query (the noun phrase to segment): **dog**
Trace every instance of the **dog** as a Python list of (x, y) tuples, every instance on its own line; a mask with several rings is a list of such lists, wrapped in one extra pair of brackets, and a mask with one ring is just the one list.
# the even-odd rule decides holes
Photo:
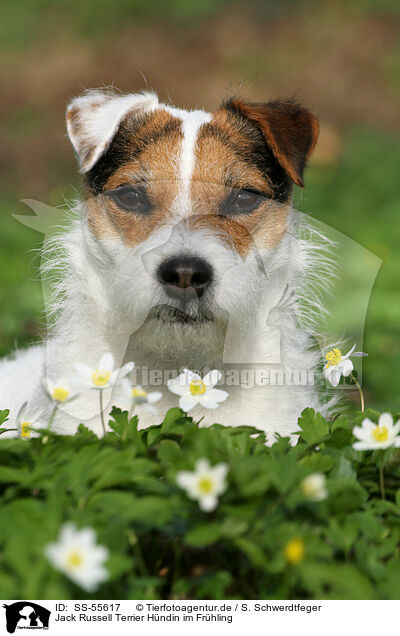
[[(163, 412), (177, 404), (177, 396), (168, 389), (168, 378), (176, 376), (185, 368), (203, 373), (217, 368), (221, 373), (220, 387), (229, 394), (217, 411), (196, 406), (189, 413), (205, 427), (215, 422), (230, 426), (250, 425), (266, 432), (267, 443), (273, 443), (277, 434), (294, 436), (299, 415), (306, 406), (327, 412), (315, 379), (322, 358), (314, 339), (313, 314), (319, 311), (316, 289), (323, 278), (324, 248), (292, 205), (293, 185), (302, 187), (305, 167), (318, 139), (318, 119), (292, 99), (255, 103), (231, 96), (213, 113), (197, 110), (185, 110), (163, 104), (153, 92), (126, 94), (97, 89), (72, 100), (67, 109), (67, 129), (85, 182), (85, 197), (75, 207), (69, 231), (58, 236), (50, 266), (63, 270), (53, 298), (54, 319), (47, 340), (0, 362), (0, 406), (11, 410), (11, 426), (24, 403), (48, 422), (54, 405), (46, 389), (46, 380), (74, 376), (76, 363), (83, 362), (95, 368), (103, 353), (112, 353), (117, 366), (134, 361), (134, 380), (146, 393), (155, 385), (162, 395), (156, 412), (138, 407), (141, 428), (160, 423)], [(101, 436), (102, 430), (97, 391), (88, 391), (60, 406), (51, 426), (59, 434), (73, 434), (81, 421)], [(116, 391), (104, 400), (105, 416), (118, 399)]]

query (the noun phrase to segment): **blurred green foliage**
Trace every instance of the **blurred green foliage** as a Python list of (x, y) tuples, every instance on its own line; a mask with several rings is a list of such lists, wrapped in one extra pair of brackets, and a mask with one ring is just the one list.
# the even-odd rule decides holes
[[(363, 346), (369, 357), (363, 360), (363, 380), (367, 396), (367, 403), (377, 408), (394, 407), (399, 404), (400, 382), (400, 340), (399, 336), (400, 314), (400, 287), (399, 283), (400, 255), (398, 248), (400, 237), (400, 198), (395, 184), (400, 162), (400, 138), (364, 129), (354, 129), (347, 137), (344, 150), (336, 164), (330, 167), (312, 167), (307, 176), (307, 188), (297, 206), (304, 211), (338, 230), (361, 244), (383, 261), (370, 300), (366, 320)], [(339, 303), (352, 302), (350, 297), (344, 299), (338, 298), (333, 301)], [(345, 335), (351, 337), (351, 322)], [(346, 272), (346, 276), (351, 277), (351, 272)]]
[[(61, 525), (66, 521), (96, 529), (99, 543), (108, 547), (110, 555), (106, 565), (110, 578), (89, 598), (126, 599), (241, 599), (398, 599), (400, 594), (399, 560), (400, 522), (400, 492), (399, 449), (363, 453), (352, 448), (352, 427), (365, 416), (358, 413), (352, 422), (343, 416), (330, 424), (311, 409), (305, 409), (299, 421), (301, 429), (298, 445), (291, 446), (288, 438), (282, 438), (271, 447), (265, 447), (265, 435), (250, 426), (229, 429), (216, 424), (203, 430), (177, 407), (168, 411), (162, 425), (138, 431), (136, 416), (129, 421), (127, 414), (115, 409), (110, 424), (112, 431), (100, 440), (82, 425), (75, 436), (57, 436), (47, 431), (37, 439), (0, 439), (0, 544), (2, 556), (0, 564), (0, 594), (2, 598), (80, 599), (89, 596), (61, 573), (53, 570), (43, 554), (44, 546), (56, 539)], [(199, 458), (208, 458), (213, 466), (224, 461), (229, 467), (227, 488), (214, 512), (205, 514), (176, 484), (177, 471), (192, 469)], [(318, 472), (326, 476), (327, 499), (318, 502), (309, 500), (300, 487), (302, 478)], [(291, 563), (284, 548), (294, 539), (301, 542), (305, 552)], [(381, 498), (377, 465), (377, 452), (385, 463), (386, 501)], [(367, 415), (376, 420), (378, 413), (368, 410)]]

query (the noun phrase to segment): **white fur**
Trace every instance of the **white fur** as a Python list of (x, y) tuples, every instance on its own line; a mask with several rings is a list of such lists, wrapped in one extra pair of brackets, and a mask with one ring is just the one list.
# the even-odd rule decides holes
[[(97, 91), (89, 91), (84, 95), (73, 100), (67, 108), (67, 129), (71, 141), (79, 159), (81, 172), (86, 172), (90, 170), (109, 146), (123, 118), (132, 110), (147, 112), (157, 109), (158, 99), (155, 94), (148, 92), (117, 96)], [(74, 110), (78, 111), (78, 116), (73, 118), (71, 116)]]
[[(210, 230), (190, 231), (183, 220), (192, 213), (189, 186), (195, 162), (196, 139), (201, 125), (210, 120), (210, 115), (202, 111), (186, 112), (159, 105), (182, 119), (184, 135), (176, 175), (183, 182), (174, 205), (181, 215), (157, 230), (139, 246), (128, 248), (121, 239), (96, 240), (89, 230), (83, 204), (76, 207), (76, 220), (72, 222), (69, 231), (47, 248), (53, 250), (53, 258), (45, 262), (44, 274), (55, 266), (64, 272), (54, 291), (53, 306), (54, 323), (47, 343), (18, 354), (17, 360), (0, 362), (0, 408), (11, 408), (11, 424), (23, 402), (27, 400), (32, 408), (41, 407), (45, 421), (53, 408), (42, 387), (45, 376), (54, 379), (73, 374), (77, 360), (95, 366), (104, 352), (112, 351), (118, 366), (133, 359), (137, 367), (179, 372), (181, 368), (201, 369), (207, 367), (230, 371), (236, 362), (259, 363), (265, 371), (278, 366), (283, 375), (288, 369), (315, 370), (321, 355), (312, 348), (313, 314), (322, 309), (314, 279), (327, 280), (330, 267), (329, 259), (324, 259), (324, 238), (311, 235), (301, 215), (291, 211), (288, 231), (278, 247), (272, 250), (254, 248), (244, 260), (224, 241)], [(250, 388), (226, 385), (229, 397), (216, 412), (197, 409), (190, 413), (205, 426), (217, 421), (227, 426), (252, 425), (266, 431), (271, 444), (275, 433), (292, 435), (296, 430), (299, 413), (307, 406), (323, 409), (316, 385), (298, 386), (295, 377), (281, 386), (265, 386)], [(207, 259), (215, 272), (214, 294), (208, 306), (216, 317), (215, 321), (198, 324), (167, 324), (149, 317), (152, 307), (161, 304), (173, 305), (154, 275), (164, 258), (185, 252)], [(137, 96), (116, 97), (117, 104), (101, 103), (99, 121), (93, 121), (86, 111), (89, 102), (74, 100), (82, 111), (79, 116), (88, 128), (88, 135), (95, 145), (97, 158), (106, 149), (123, 114), (140, 101)], [(81, 421), (101, 435), (97, 392), (91, 391), (61, 408), (54, 422), (54, 429), (61, 433), (73, 433)], [(164, 386), (154, 388), (163, 392), (160, 413), (177, 404), (176, 398)], [(147, 426), (160, 421), (151, 414), (139, 411), (141, 426)], [(187, 307), (188, 314), (195, 316), (200, 306), (196, 300)], [(118, 398), (105, 394), (107, 409)], [(156, 99), (148, 97), (146, 109), (155, 107)], [(73, 138), (74, 147), (80, 152), (79, 140)]]
[(195, 164), (195, 149), (198, 132), (201, 126), (211, 120), (211, 114), (201, 110), (187, 111), (181, 109), (166, 107), (166, 110), (175, 117), (182, 120), (182, 127), (183, 139), (179, 158), (178, 177), (180, 181), (178, 192), (174, 205), (176, 212), (175, 219), (184, 218), (186, 212), (191, 207), (190, 195), (190, 187), (192, 175)]

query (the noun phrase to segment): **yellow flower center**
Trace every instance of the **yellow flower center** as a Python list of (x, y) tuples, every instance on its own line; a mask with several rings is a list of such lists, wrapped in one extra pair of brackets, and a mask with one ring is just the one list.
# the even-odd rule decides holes
[(203, 494), (208, 494), (213, 491), (214, 484), (211, 478), (207, 477), (203, 477), (199, 480), (198, 485), (199, 491)]
[(100, 387), (101, 387), (105, 386), (108, 382), (110, 378), (111, 372), (100, 369), (101, 370), (98, 369), (92, 372), (92, 380), (94, 385)]
[(303, 559), (304, 555), (304, 544), (302, 540), (298, 538), (294, 538), (289, 541), (284, 550), (284, 554), (287, 562), (290, 564), (294, 565), (298, 563)]
[(31, 423), (29, 422), (22, 422), (21, 425), (21, 437), (26, 438), (30, 438), (31, 436)]
[(341, 356), (342, 357), (340, 349), (336, 348), (333, 349), (326, 354), (327, 365), (328, 366), (326, 367), (338, 365), (341, 360)]
[(83, 559), (81, 554), (77, 551), (71, 551), (68, 555), (66, 561), (67, 566), (74, 568), (80, 567), (83, 563)]
[(69, 395), (69, 391), (66, 389), (62, 387), (55, 387), (52, 394), (53, 399), (60, 402), (64, 402), (67, 398)]
[(203, 381), (201, 380), (193, 380), (190, 384), (190, 385), (189, 389), (191, 394), (195, 396), (197, 395), (201, 395), (205, 393), (207, 388)]
[(133, 388), (131, 393), (131, 397), (134, 398), (147, 397), (147, 393), (144, 389), (134, 388)]
[(378, 426), (373, 429), (372, 434), (374, 438), (377, 442), (383, 442), (387, 441), (389, 434), (388, 429), (384, 426)]

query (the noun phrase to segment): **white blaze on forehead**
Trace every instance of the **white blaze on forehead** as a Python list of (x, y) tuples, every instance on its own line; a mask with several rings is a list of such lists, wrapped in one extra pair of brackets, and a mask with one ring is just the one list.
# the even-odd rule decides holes
[(175, 209), (179, 216), (187, 214), (190, 209), (190, 183), (192, 176), (195, 163), (195, 147), (200, 127), (204, 124), (209, 123), (213, 115), (201, 110), (187, 111), (170, 107), (165, 107), (165, 110), (175, 117), (182, 120), (182, 128), (183, 138), (179, 158), (177, 178), (180, 180), (177, 196), (174, 203)]

